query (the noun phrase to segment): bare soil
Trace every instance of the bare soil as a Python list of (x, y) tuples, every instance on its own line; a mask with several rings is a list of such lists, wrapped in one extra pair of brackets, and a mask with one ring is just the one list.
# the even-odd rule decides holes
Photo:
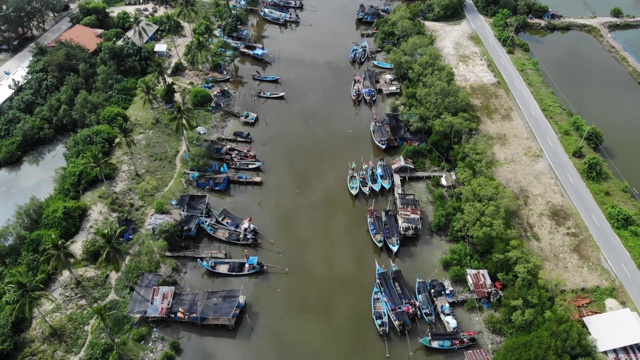
[(112, 217), (114, 216), (103, 203), (97, 202), (89, 210), (81, 226), (79, 233), (72, 239), (72, 244), (70, 245), (70, 249), (79, 259), (82, 255), (82, 247), (86, 239), (90, 237), (94, 229), (103, 219)]
[(472, 30), (467, 22), (451, 24), (425, 22), (426, 27), (433, 31), (437, 37), (436, 46), (454, 70), (457, 82), (469, 91), (472, 103), (481, 119), (480, 130), (493, 138), (494, 144), (493, 150), (496, 161), (495, 177), (514, 193), (519, 205), (517, 220), (523, 238), (527, 239), (532, 250), (541, 258), (545, 277), (560, 281), (569, 288), (607, 284), (611, 279), (602, 266), (599, 249), (564, 195), (553, 174), (544, 160), (538, 144), (520, 117), (511, 98), (505, 90), (497, 84), (481, 50), (471, 39)]

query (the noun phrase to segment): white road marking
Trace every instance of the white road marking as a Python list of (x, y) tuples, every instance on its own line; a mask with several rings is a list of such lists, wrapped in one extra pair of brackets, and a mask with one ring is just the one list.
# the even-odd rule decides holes
[(533, 115), (535, 115), (535, 113), (533, 109), (531, 107), (530, 110)]
[(549, 143), (552, 148), (554, 147), (549, 138), (547, 138), (547, 139)]
[(520, 89), (517, 82), (514, 82), (515, 86), (518, 90)]
[(622, 262), (621, 265), (629, 277), (631, 277), (630, 274), (627, 269)]
[(596, 219), (595, 218), (595, 217), (592, 213), (591, 216), (595, 222), (598, 227), (600, 226)]
[(566, 174), (569, 179), (573, 184), (574, 182), (570, 175), (568, 173)]

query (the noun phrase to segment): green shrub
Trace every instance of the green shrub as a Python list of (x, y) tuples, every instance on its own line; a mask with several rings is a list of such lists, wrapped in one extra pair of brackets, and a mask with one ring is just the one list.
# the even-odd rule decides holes
[(101, 255), (105, 248), (105, 246), (98, 238), (90, 237), (84, 241), (82, 248), (82, 255), (84, 260), (92, 264), (97, 263)]
[(621, 18), (624, 16), (624, 12), (623, 11), (619, 6), (615, 6), (615, 7), (611, 9), (610, 14), (611, 17), (620, 18)]
[(115, 347), (113, 343), (106, 339), (100, 339), (95, 336), (92, 336), (85, 350), (82, 360), (101, 360), (110, 359), (112, 353), (116, 352)]
[(71, 239), (77, 234), (80, 229), (83, 220), (88, 208), (86, 204), (79, 201), (64, 199), (57, 197), (52, 197), (45, 200), (42, 223), (43, 227), (55, 230), (62, 239)]
[(583, 166), (581, 170), (582, 174), (590, 181), (597, 182), (606, 179), (608, 175), (605, 162), (599, 155), (594, 154), (586, 157), (583, 163)]
[[(113, 145), (117, 137), (117, 133), (109, 125), (99, 125), (81, 130), (76, 134), (70, 137), (66, 145), (66, 150), (64, 154), (66, 160), (68, 161), (79, 158), (86, 154), (90, 148), (97, 146), (103, 155), (108, 155), (110, 149)], [(106, 111), (111, 108), (107, 108)]]
[(636, 221), (634, 217), (633, 213), (624, 208), (617, 205), (611, 205), (606, 209), (606, 213), (607, 217), (613, 228), (621, 230), (625, 230), (632, 226), (636, 225)]
[(164, 214), (168, 213), (168, 209), (169, 210), (164, 201), (159, 200), (155, 203), (154, 207), (155, 213), (160, 214)]
[(201, 88), (193, 88), (190, 94), (190, 102), (193, 107), (204, 107), (209, 105), (212, 101), (212, 97), (210, 93), (207, 89)]
[(81, 25), (92, 28), (99, 28), (100, 24), (100, 23), (96, 16), (92, 15), (84, 18), (80, 23), (80, 25)]
[(176, 354), (172, 351), (168, 350), (164, 350), (160, 355), (159, 360), (175, 360), (176, 358)]
[(168, 346), (169, 350), (177, 354), (178, 354), (182, 351), (180, 341), (176, 339), (172, 339), (169, 343)]
[(140, 342), (144, 340), (150, 336), (152, 332), (151, 328), (147, 326), (139, 326), (141, 327), (134, 328), (130, 333), (130, 334), (132, 341), (136, 342)]

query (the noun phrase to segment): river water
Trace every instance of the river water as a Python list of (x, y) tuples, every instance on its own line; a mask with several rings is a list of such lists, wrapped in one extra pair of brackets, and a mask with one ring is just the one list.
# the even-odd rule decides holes
[(29, 153), (20, 163), (13, 165), (0, 168), (0, 194), (2, 194), (2, 206), (0, 206), (0, 226), (13, 216), (16, 206), (27, 202), (32, 195), (42, 199), (46, 197), (53, 191), (55, 170), (60, 167), (65, 166), (65, 162), (63, 154), (65, 149), (63, 143), (57, 143), (52, 145), (39, 148)]
[(583, 117), (588, 124), (595, 125), (603, 131), (605, 140), (605, 152), (633, 188), (640, 189), (640, 170), (637, 166), (638, 141), (636, 136), (640, 131), (640, 123), (635, 120), (640, 110), (640, 87), (625, 68), (596, 40), (588, 34), (577, 31), (556, 32), (539, 36), (528, 34), (522, 36), (529, 43), (533, 55), (540, 60), (543, 75), (558, 97), (568, 109), (573, 109)]
[[(365, 107), (355, 108), (350, 99), (350, 85), (356, 70), (347, 62), (352, 41), (361, 41), (356, 28), (354, 15), (360, 0), (305, 0), (305, 11), (299, 14), (304, 21), (300, 27), (286, 30), (259, 21), (255, 29), (277, 61), (266, 72), (278, 72), (283, 78), (281, 86), (253, 83), (250, 77), (259, 67), (246, 61), (239, 71), (244, 80), (238, 90), (242, 95), (238, 103), (239, 109), (257, 112), (260, 118), (256, 127), (250, 129), (254, 139), (253, 149), (265, 162), (264, 185), (260, 187), (234, 186), (228, 194), (211, 198), (213, 208), (226, 207), (240, 216), (253, 216), (254, 222), (278, 246), (260, 249), (259, 254), (263, 262), (289, 268), (288, 274), (278, 274), (275, 268), (267, 275), (234, 279), (212, 276), (194, 262), (184, 264), (187, 271), (184, 287), (190, 290), (241, 288), (247, 294), (249, 323), (244, 317), (235, 330), (181, 326), (180, 335), (184, 359), (250, 359), (271, 360), (294, 359), (381, 359), (385, 357), (385, 344), (376, 331), (371, 316), (370, 298), (375, 279), (375, 259), (389, 269), (389, 257), (374, 246), (369, 236), (366, 223), (366, 210), (370, 203), (360, 195), (356, 201), (347, 191), (346, 178), (349, 162), (381, 157), (369, 134), (371, 111)], [(413, 287), (417, 272), (426, 278), (445, 276), (438, 268), (438, 260), (449, 245), (437, 237), (424, 234), (419, 240), (403, 242), (397, 261)], [(426, 350), (418, 342), (418, 337), (425, 334), (426, 326), (423, 321), (419, 330), (415, 324), (408, 338), (393, 334), (388, 337), (389, 354), (396, 359), (418, 358), (445, 359), (464, 359), (463, 352), (441, 353)], [(257, 101), (252, 97), (259, 89), (287, 91), (286, 100)], [(469, 314), (459, 307), (456, 313), (463, 330), (480, 330)], [(380, 209), (391, 199), (391, 192), (375, 198), (375, 206)], [(233, 257), (242, 257), (242, 249), (232, 248)], [(378, 104), (378, 113), (384, 113), (383, 104)], [(205, 240), (204, 245), (217, 243)], [(429, 203), (422, 203), (428, 211)]]
[(549, 6), (551, 10), (555, 10), (564, 16), (569, 17), (588, 17), (593, 15), (602, 17), (605, 16), (609, 16), (610, 10), (614, 7), (619, 5), (625, 14), (636, 15), (636, 16), (640, 15), (640, 1), (636, 0), (541, 0), (540, 2)]

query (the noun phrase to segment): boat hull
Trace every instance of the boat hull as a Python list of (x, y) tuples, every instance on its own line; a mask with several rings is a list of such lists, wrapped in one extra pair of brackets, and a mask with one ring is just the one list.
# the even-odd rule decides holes
[(257, 81), (264, 82), (279, 82), (280, 78), (280, 76), (261, 76), (254, 74), (253, 76), (252, 74), (252, 79)]
[(257, 96), (261, 98), (273, 99), (280, 98), (284, 98), (285, 94), (284, 92), (273, 93), (269, 92), (267, 93), (258, 93)]
[(378, 61), (372, 61), (373, 65), (380, 68), (387, 69), (393, 69), (395, 65), (387, 63)]
[(200, 265), (209, 271), (218, 274), (228, 276), (245, 276), (262, 272), (266, 270), (266, 267), (262, 263), (258, 263), (254, 268), (250, 268), (246, 271), (240, 272), (235, 272), (221, 271), (216, 269), (216, 265), (228, 265), (236, 263), (237, 264), (246, 264), (246, 259), (238, 260), (209, 260), (211, 261), (197, 259)]
[(385, 336), (388, 332), (389, 327), (388, 314), (387, 308), (384, 303), (383, 296), (376, 283), (373, 290), (371, 302), (372, 310), (372, 317), (375, 325), (378, 332), (381, 336)]
[(381, 219), (379, 214), (376, 210), (370, 209), (368, 211), (367, 219), (369, 231), (371, 238), (374, 243), (378, 248), (382, 248), (384, 245), (384, 234), (382, 228)]

